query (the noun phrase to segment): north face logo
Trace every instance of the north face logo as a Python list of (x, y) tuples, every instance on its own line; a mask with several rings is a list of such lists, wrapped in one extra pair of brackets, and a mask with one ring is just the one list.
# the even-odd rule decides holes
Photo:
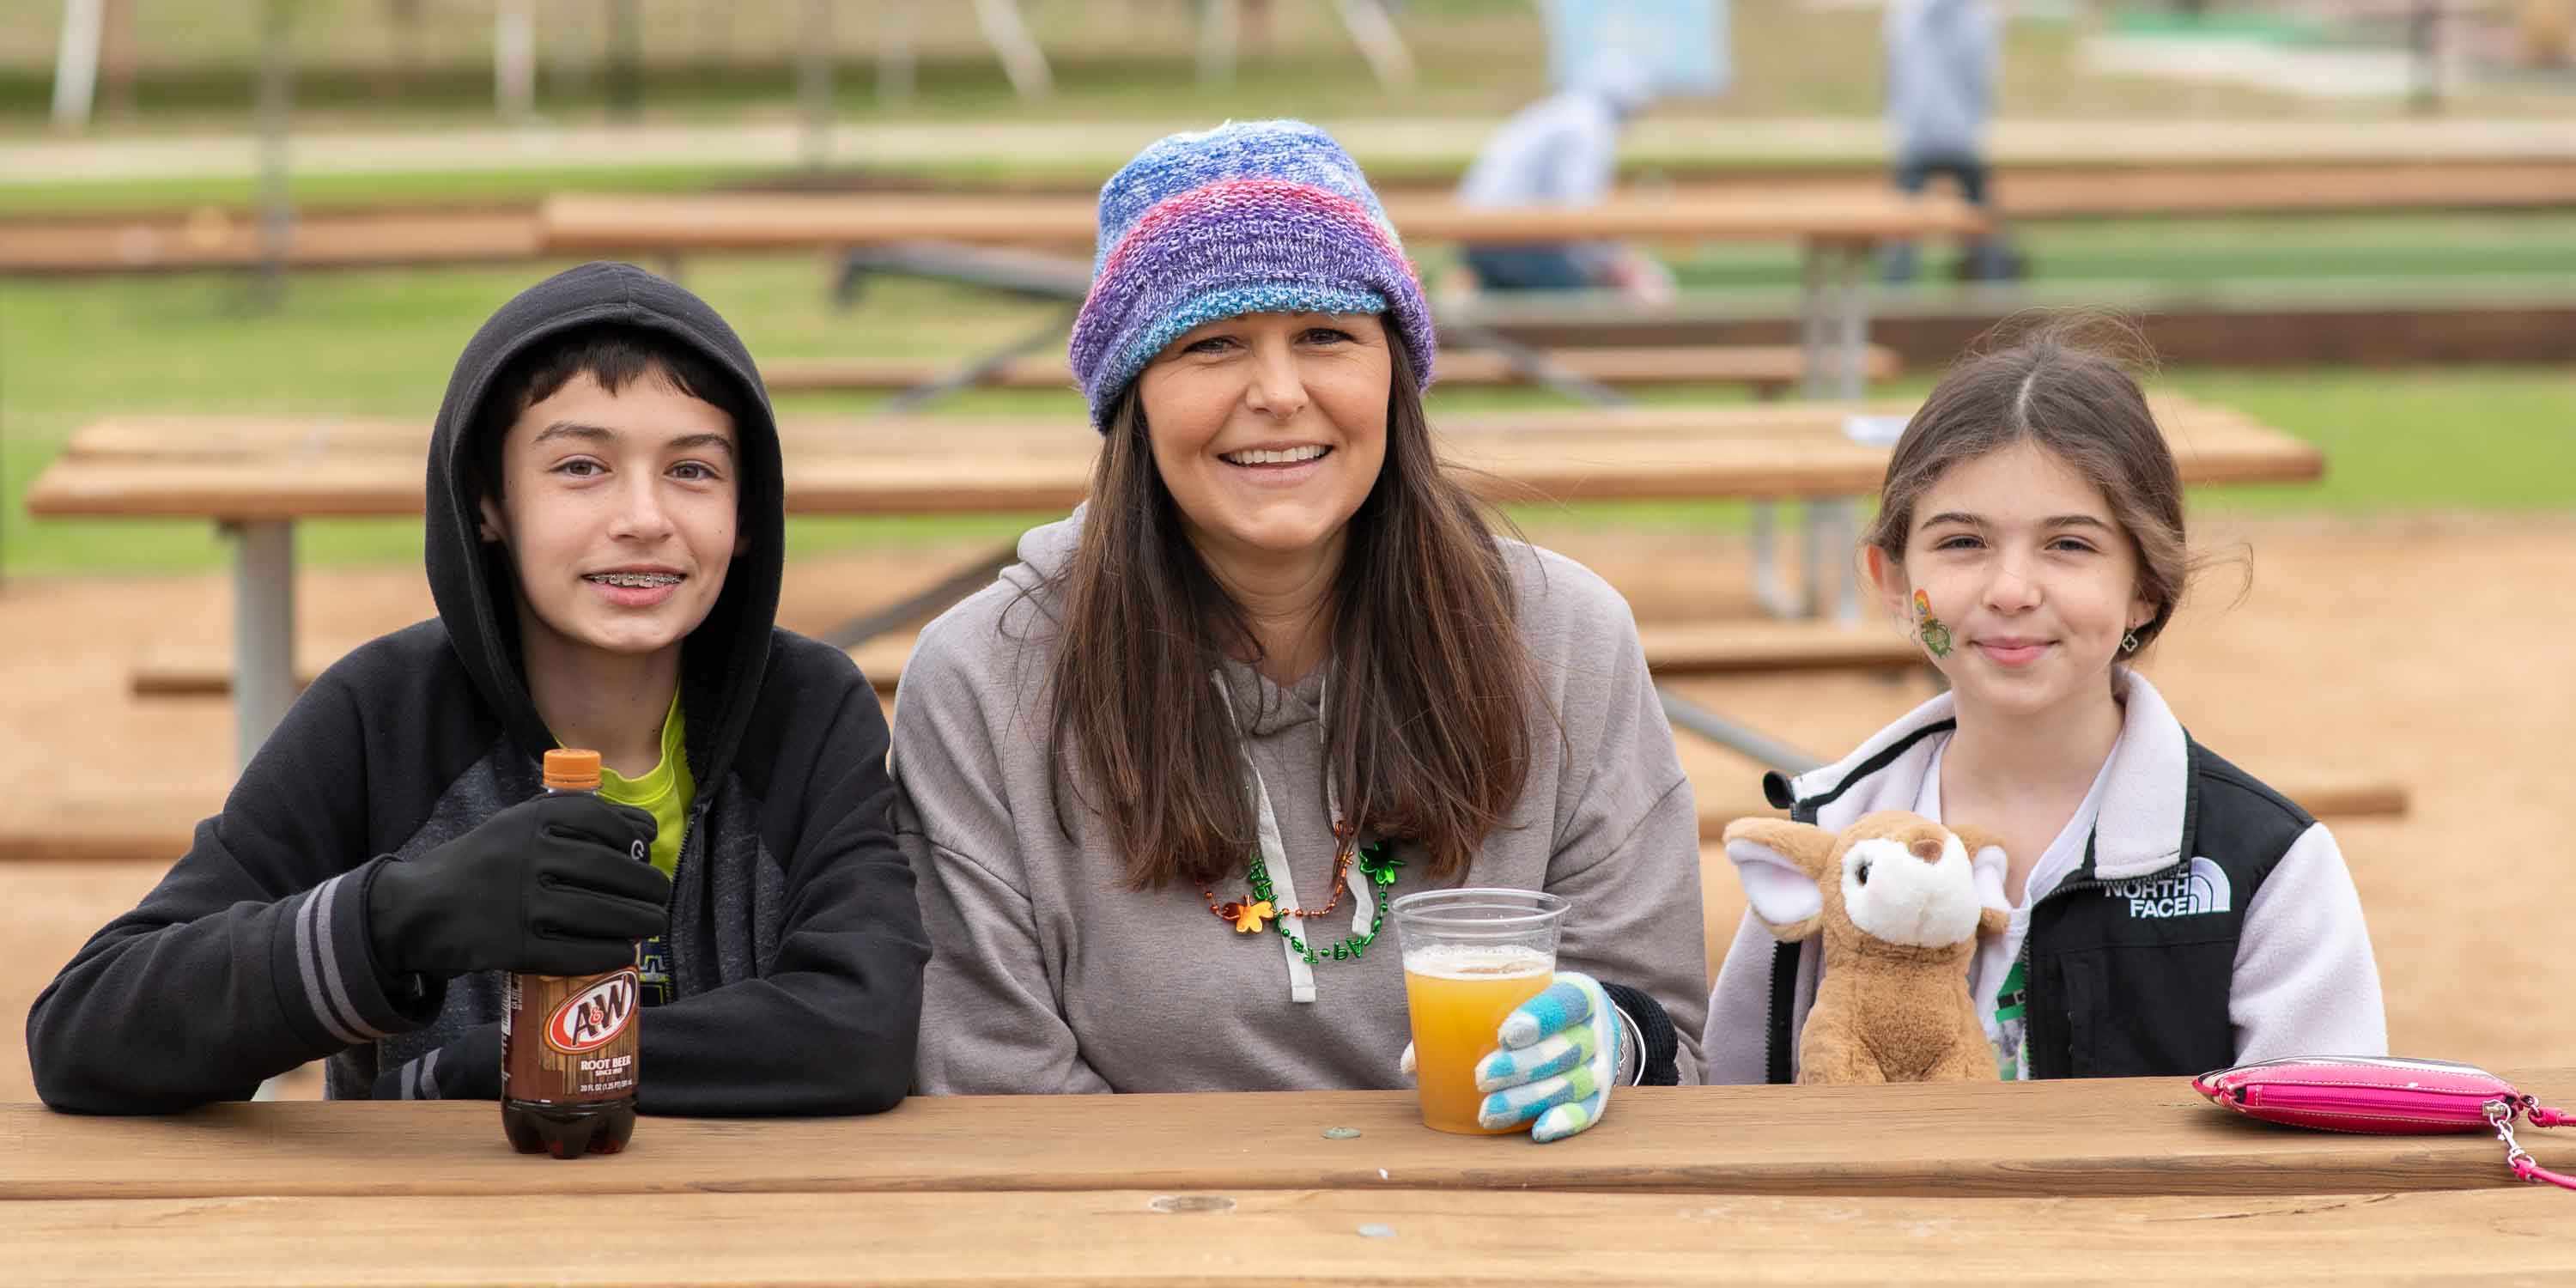
[(2195, 856), (2185, 873), (2173, 876), (2113, 883), (2105, 887), (2105, 897), (2127, 900), (2131, 917), (2158, 919), (2232, 911), (2232, 889), (2225, 871), (2211, 859)]

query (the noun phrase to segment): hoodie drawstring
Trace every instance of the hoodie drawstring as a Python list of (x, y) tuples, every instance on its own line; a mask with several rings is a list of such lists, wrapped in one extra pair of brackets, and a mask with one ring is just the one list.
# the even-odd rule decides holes
[[(1292, 1003), (1313, 1003), (1317, 995), (1313, 968), (1295, 946), (1308, 937), (1302, 919), (1293, 913), (1300, 905), (1291, 867), (1265, 781), (1251, 757), (1243, 727), (1234, 711), (1231, 693), (1221, 672), (1210, 675), (1237, 741), (1238, 756), (1257, 811), (1257, 843), (1273, 887), (1281, 947), (1286, 962)], [(1353, 903), (1353, 934), (1367, 935), (1375, 916), (1375, 900), (1367, 880), (1346, 880), (1345, 888)], [(1327, 766), (1325, 792), (1334, 832), (1338, 839), (1343, 822), (1337, 788)], [(1320, 713), (1317, 722), (1319, 738), (1329, 756), (1329, 739)], [(1321, 711), (1329, 695), (1329, 680), (1319, 688), (1318, 706)]]

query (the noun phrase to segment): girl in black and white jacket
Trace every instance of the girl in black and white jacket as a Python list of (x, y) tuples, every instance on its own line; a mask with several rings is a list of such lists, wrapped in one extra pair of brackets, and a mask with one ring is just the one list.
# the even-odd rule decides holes
[[(2137, 385), (2117, 362), (2050, 332), (1955, 367), (1911, 421), (1894, 450), (1865, 559), (1884, 602), (1916, 635), (1951, 687), (1829, 767), (1765, 782), (1772, 803), (1832, 831), (1871, 811), (1897, 809), (1982, 828), (2004, 843), (2010, 929), (1981, 943), (1969, 980), (2003, 1077), (2182, 1075), (2287, 1054), (2385, 1054), (2386, 1031), (2378, 976), (2355, 887), (2331, 833), (2293, 803), (2193, 741), (2151, 684), (2121, 664), (2170, 622), (2188, 570), (2178, 469)], [(1823, 967), (1818, 953), (1775, 941), (1750, 910), (1727, 955), (1711, 998), (1703, 1051), (1709, 1083), (1795, 1080), (1797, 1043)]]

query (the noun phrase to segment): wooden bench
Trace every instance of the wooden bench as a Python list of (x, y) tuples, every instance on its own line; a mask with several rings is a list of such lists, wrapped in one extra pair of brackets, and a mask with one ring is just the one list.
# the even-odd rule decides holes
[[(1999, 213), (2014, 221), (2412, 211), (2576, 208), (2576, 165), (2555, 156), (2515, 160), (2277, 160), (2263, 164), (2146, 160), (2109, 164), (1998, 164), (1995, 185)], [(132, 215), (17, 218), (0, 221), (0, 274), (77, 274), (251, 267), (261, 261), (255, 211), (211, 206), (190, 210), (162, 209)], [(298, 269), (525, 261), (544, 254), (540, 202), (522, 206), (461, 209), (425, 206), (303, 210), (296, 217), (287, 263)], [(1693, 203), (1791, 195), (1839, 202), (1883, 196), (1886, 185), (1877, 173), (1856, 177), (1848, 168), (1823, 172), (1677, 173), (1666, 195)], [(1447, 199), (1448, 182), (1433, 186), (1391, 182), (1380, 189), (1406, 237), (1428, 239), (1438, 222), (1425, 216)], [(868, 199), (912, 203), (999, 204), (1011, 210), (1050, 198), (990, 191), (955, 191), (943, 194), (877, 194)], [(1089, 249), (1091, 233), (1075, 238), (1050, 233), (1049, 244)], [(1088, 200), (1068, 192), (1050, 199), (1058, 210)]]
[[(1096, 240), (1096, 202), (1081, 197), (962, 197), (954, 195), (564, 195), (548, 198), (539, 210), (542, 243), (549, 253), (638, 253), (662, 255), (926, 242), (1091, 250)], [(1840, 244), (1975, 232), (1985, 218), (1964, 204), (1945, 197), (1906, 198), (1884, 188), (1827, 192), (1697, 192), (1674, 196), (1626, 193), (1583, 207), (1475, 207), (1438, 197), (1389, 202), (1388, 218), (1409, 243), (1521, 244), (1607, 239), (1675, 240), (1785, 240)]]
[[(164, 214), (120, 220), (12, 221), (0, 225), (0, 274), (77, 274), (255, 268), (265, 260), (260, 225), (254, 214), (211, 207), (189, 215)], [(285, 264), (294, 269), (464, 264), (534, 260), (540, 253), (539, 225), (533, 209), (348, 212), (306, 215), (292, 222)]]
[[(1685, 677), (1833, 670), (1903, 669), (1922, 664), (1918, 648), (1892, 631), (1851, 627), (1824, 621), (1750, 620), (1643, 626), (1639, 631), (1650, 671), (1658, 676)], [(221, 697), (230, 694), (232, 658), (223, 646), (193, 641), (165, 641), (146, 648), (129, 674), (129, 691), (136, 697)], [(850, 655), (880, 694), (893, 695), (915, 640), (909, 633), (880, 636), (850, 649)], [(308, 640), (298, 650), (296, 682), (299, 689), (355, 644)]]
[[(1790, 346), (1711, 346), (1558, 350), (1545, 354), (1551, 365), (1611, 386), (1722, 384), (1744, 385), (1773, 397), (1808, 379), (1811, 365), (1801, 349)], [(901, 390), (932, 384), (949, 371), (949, 364), (903, 359), (840, 358), (776, 361), (763, 365), (763, 380), (772, 393)], [(1436, 376), (1443, 387), (1527, 385), (1537, 383), (1526, 368), (1493, 351), (1445, 350), (1437, 357)], [(1062, 357), (1023, 358), (987, 372), (977, 383), (992, 387), (1027, 389), (1072, 389), (1075, 383)], [(1892, 379), (1902, 371), (1901, 359), (1882, 345), (1870, 345), (1864, 351), (1864, 377), (1871, 382)]]
[[(239, 754), (246, 758), (292, 699), (295, 680), (292, 525), (315, 517), (410, 517), (420, 514), (425, 422), (153, 417), (102, 422), (82, 429), (28, 491), (27, 507), (35, 517), (190, 518), (222, 524), (237, 536), (234, 658)], [(1886, 470), (1887, 448), (1855, 440), (1846, 431), (1853, 414), (1901, 415), (1907, 408), (1804, 402), (1713, 407), (1655, 406), (1444, 418), (1443, 456), (1466, 470), (1461, 480), (1485, 496), (1509, 502), (1850, 497), (1874, 492)], [(783, 502), (790, 513), (855, 514), (1062, 513), (1086, 495), (1097, 439), (1071, 423), (920, 420), (789, 422), (781, 431), (790, 463)], [(2322, 474), (2323, 457), (2314, 447), (2221, 408), (2165, 396), (2156, 402), (2187, 483), (2308, 481)]]

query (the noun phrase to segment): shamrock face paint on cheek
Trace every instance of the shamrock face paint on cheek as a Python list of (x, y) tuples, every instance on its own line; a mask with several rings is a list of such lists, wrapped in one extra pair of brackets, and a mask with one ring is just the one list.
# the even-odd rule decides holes
[(1953, 642), (1950, 631), (1932, 612), (1927, 593), (1919, 588), (1914, 591), (1913, 602), (1918, 619), (1920, 639), (1934, 658), (1946, 657), (1951, 651)]

